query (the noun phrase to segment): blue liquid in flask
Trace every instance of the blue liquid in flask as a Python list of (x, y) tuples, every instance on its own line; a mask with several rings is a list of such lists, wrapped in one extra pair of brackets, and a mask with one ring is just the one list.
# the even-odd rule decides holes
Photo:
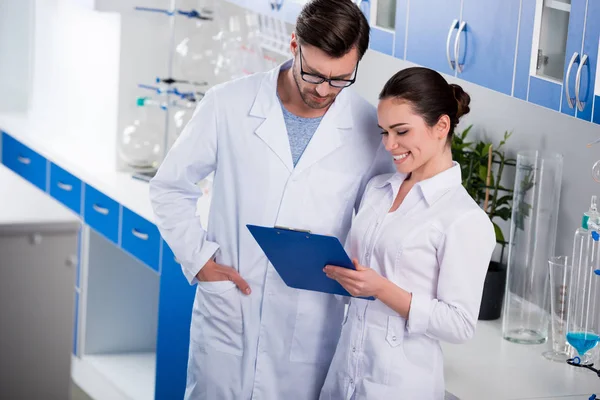
[(586, 352), (595, 347), (600, 340), (600, 336), (596, 334), (587, 332), (568, 332), (567, 335), (567, 340), (569, 344), (575, 348), (580, 356), (583, 356)]

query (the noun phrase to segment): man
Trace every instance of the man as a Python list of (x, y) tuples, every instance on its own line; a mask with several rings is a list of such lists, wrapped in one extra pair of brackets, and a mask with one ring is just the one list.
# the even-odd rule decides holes
[[(392, 170), (391, 159), (379, 157), (380, 141), (374, 107), (346, 88), (355, 82), (359, 61), (367, 49), (369, 41), (369, 25), (356, 5), (349, 0), (312, 0), (302, 9), (290, 45), (293, 59), (272, 71), (254, 75), (213, 87), (198, 106), (190, 122), (170, 151), (150, 185), (150, 193), (159, 229), (181, 263), (184, 273), (191, 284), (197, 284), (192, 323), (186, 399), (243, 399), (290, 400), (317, 399), (338, 341), (344, 310), (343, 302), (331, 295), (292, 289), (285, 285), (247, 229), (246, 224), (292, 227), (337, 236), (343, 243), (367, 181), (374, 175)], [(207, 232), (195, 214), (200, 189), (194, 184), (215, 171), (212, 202)]]

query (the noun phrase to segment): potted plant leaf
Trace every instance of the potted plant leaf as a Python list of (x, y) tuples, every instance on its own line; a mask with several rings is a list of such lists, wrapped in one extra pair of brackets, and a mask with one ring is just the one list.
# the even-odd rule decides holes
[(497, 146), (482, 140), (468, 141), (468, 135), (473, 127), (469, 125), (462, 133), (455, 135), (452, 145), (453, 159), (461, 165), (462, 183), (466, 190), (488, 215), (494, 227), (496, 235), (496, 241), (500, 247), (500, 259), (496, 261), (491, 261), (486, 275), (479, 317), (482, 320), (491, 320), (499, 318), (501, 313), (506, 281), (506, 264), (504, 260), (504, 251), (507, 244), (504, 233), (498, 224), (499, 220), (508, 221), (511, 217), (512, 209), (513, 191), (502, 186), (501, 182), (507, 166), (515, 166), (515, 160), (506, 157), (503, 147), (512, 134), (507, 132)]

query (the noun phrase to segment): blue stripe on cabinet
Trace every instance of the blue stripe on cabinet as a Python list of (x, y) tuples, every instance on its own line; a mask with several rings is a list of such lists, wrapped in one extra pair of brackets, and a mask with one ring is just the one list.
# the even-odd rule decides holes
[(535, 77), (530, 77), (529, 102), (549, 108), (558, 112), (560, 108), (560, 96), (563, 86), (557, 83)]
[(588, 121), (592, 121), (592, 109), (594, 97), (595, 80), (598, 58), (598, 46), (600, 35), (600, 1), (596, 0), (588, 1), (587, 13), (583, 46), (583, 54), (588, 56), (587, 62), (582, 68), (581, 79), (581, 83), (579, 95), (580, 99), (584, 106), (582, 111), (577, 110), (577, 118)]
[(393, 55), (397, 58), (404, 59), (405, 47), (406, 32), (407, 24), (408, 4), (408, 0), (397, 0), (396, 3), (395, 28), (394, 51)]
[(73, 346), (72, 351), (73, 355), (77, 356), (78, 338), (79, 305), (79, 292), (75, 291), (74, 315), (73, 336)]
[(172, 252), (166, 243), (162, 241), (163, 250), (162, 265), (160, 280), (160, 296), (158, 316), (158, 330), (156, 350), (156, 375), (155, 400), (183, 399), (186, 386), (186, 376), (190, 335), (190, 327), (195, 290), (195, 286), (190, 286), (183, 274), (180, 266), (176, 261)]
[(370, 48), (376, 51), (389, 55), (393, 55), (394, 47), (394, 33), (384, 30), (377, 28), (372, 27), (370, 35)]
[(529, 81), (529, 74), (531, 59), (532, 44), (534, 25), (536, 3), (533, 1), (522, 1), (520, 20), (519, 31), (518, 44), (513, 96), (523, 100), (527, 100), (528, 87)]
[[(569, 16), (569, 21), (567, 39), (563, 85), (568, 78), (569, 82), (570, 97), (574, 97), (575, 82), (576, 72), (579, 65), (577, 62), (573, 65), (570, 76), (567, 76), (567, 70), (571, 59), (574, 53), (581, 53), (584, 30), (585, 17), (587, 0), (571, 0), (571, 10)], [(574, 116), (576, 107), (571, 108), (568, 103), (566, 95), (563, 89), (561, 112), (568, 115)]]
[(600, 124), (600, 96), (595, 96), (594, 114), (593, 118), (593, 122), (597, 123), (595, 124)]

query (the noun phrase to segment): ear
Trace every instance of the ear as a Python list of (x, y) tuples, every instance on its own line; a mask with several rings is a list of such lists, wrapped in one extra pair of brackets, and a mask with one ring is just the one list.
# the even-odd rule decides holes
[(295, 33), (296, 32), (292, 32), (290, 44), (290, 50), (293, 56), (295, 57), (298, 50), (298, 38)]
[(441, 140), (445, 141), (448, 135), (450, 128), (451, 125), (449, 116), (444, 114), (439, 119), (437, 123), (434, 128), (434, 132), (436, 136), (439, 140)]

